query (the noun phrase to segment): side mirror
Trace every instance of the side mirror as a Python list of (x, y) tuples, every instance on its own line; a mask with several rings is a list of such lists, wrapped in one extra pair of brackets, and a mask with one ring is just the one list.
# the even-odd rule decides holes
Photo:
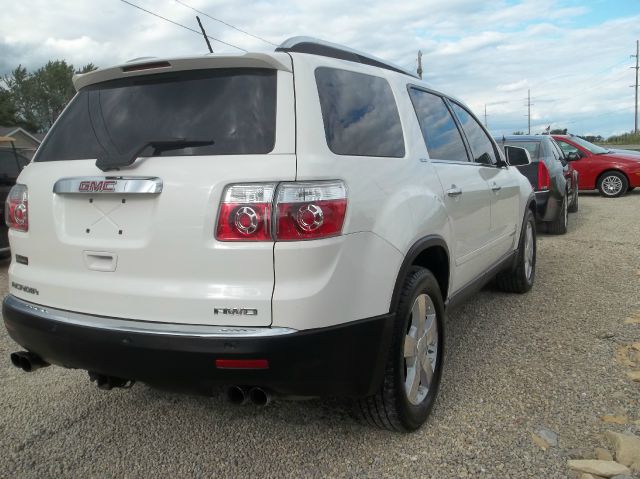
[(572, 151), (566, 155), (566, 160), (569, 161), (576, 161), (580, 159), (581, 158), (580, 154), (576, 151)]
[(513, 146), (504, 146), (507, 162), (510, 166), (524, 166), (530, 164), (531, 160), (529, 152), (525, 148)]

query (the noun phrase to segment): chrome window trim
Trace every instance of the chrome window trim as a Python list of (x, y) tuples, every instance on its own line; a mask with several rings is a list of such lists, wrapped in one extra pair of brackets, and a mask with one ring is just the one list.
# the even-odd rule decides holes
[[(158, 194), (162, 192), (163, 186), (163, 180), (157, 177), (136, 177), (114, 176), (89, 176), (85, 177), (75, 177), (63, 178), (55, 182), (53, 192), (57, 194)], [(97, 183), (105, 181), (116, 181), (113, 190), (105, 191), (100, 191), (80, 190), (80, 186), (82, 182), (95, 182)]]
[(5, 300), (7, 306), (25, 314), (38, 317), (43, 319), (71, 325), (122, 333), (134, 333), (174, 337), (221, 338), (254, 338), (280, 336), (297, 332), (297, 330), (281, 327), (243, 327), (190, 324), (165, 323), (115, 318), (71, 312), (25, 301), (13, 295), (8, 295)]

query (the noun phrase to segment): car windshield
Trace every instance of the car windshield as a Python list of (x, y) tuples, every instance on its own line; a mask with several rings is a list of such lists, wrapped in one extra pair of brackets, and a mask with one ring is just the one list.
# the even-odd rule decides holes
[(590, 152), (594, 154), (605, 154), (610, 151), (606, 149), (591, 143), (578, 137), (571, 137), (571, 141), (572, 141), (583, 148), (587, 149)]

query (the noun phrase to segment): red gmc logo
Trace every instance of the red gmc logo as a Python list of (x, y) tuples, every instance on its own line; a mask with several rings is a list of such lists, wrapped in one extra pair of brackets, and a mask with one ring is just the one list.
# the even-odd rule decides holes
[(81, 181), (79, 185), (78, 191), (97, 192), (108, 192), (115, 191), (117, 181), (113, 180), (105, 180), (103, 181)]

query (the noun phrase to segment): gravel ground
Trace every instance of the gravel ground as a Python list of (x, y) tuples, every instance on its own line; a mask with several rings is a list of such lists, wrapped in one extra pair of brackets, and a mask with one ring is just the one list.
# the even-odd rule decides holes
[[(640, 312), (640, 190), (620, 199), (608, 200), (589, 193), (581, 196), (579, 213), (571, 215), (569, 233), (562, 237), (540, 235), (537, 277), (533, 291), (523, 296), (502, 294), (488, 290), (481, 292), (449, 318), (444, 378), (440, 395), (430, 421), (419, 432), (405, 436), (357, 425), (336, 401), (277, 402), (265, 408), (231, 406), (219, 398), (206, 398), (163, 392), (138, 384), (132, 390), (99, 391), (88, 381), (86, 373), (50, 367), (28, 375), (11, 367), (8, 354), (17, 349), (0, 326), (0, 477), (143, 477), (148, 476), (243, 477), (401, 477), (572, 477), (566, 466), (567, 458), (592, 457), (594, 447), (607, 445), (602, 433), (608, 429), (640, 433), (640, 391), (640, 384), (629, 381), (626, 368), (613, 359), (619, 345), (640, 340), (640, 325), (623, 324), (624, 319)], [(558, 445), (545, 451), (533, 442), (531, 435), (543, 427), (558, 433)], [(600, 420), (603, 415), (628, 416), (627, 424), (609, 424)], [(2, 293), (6, 294), (6, 264), (0, 265)]]

